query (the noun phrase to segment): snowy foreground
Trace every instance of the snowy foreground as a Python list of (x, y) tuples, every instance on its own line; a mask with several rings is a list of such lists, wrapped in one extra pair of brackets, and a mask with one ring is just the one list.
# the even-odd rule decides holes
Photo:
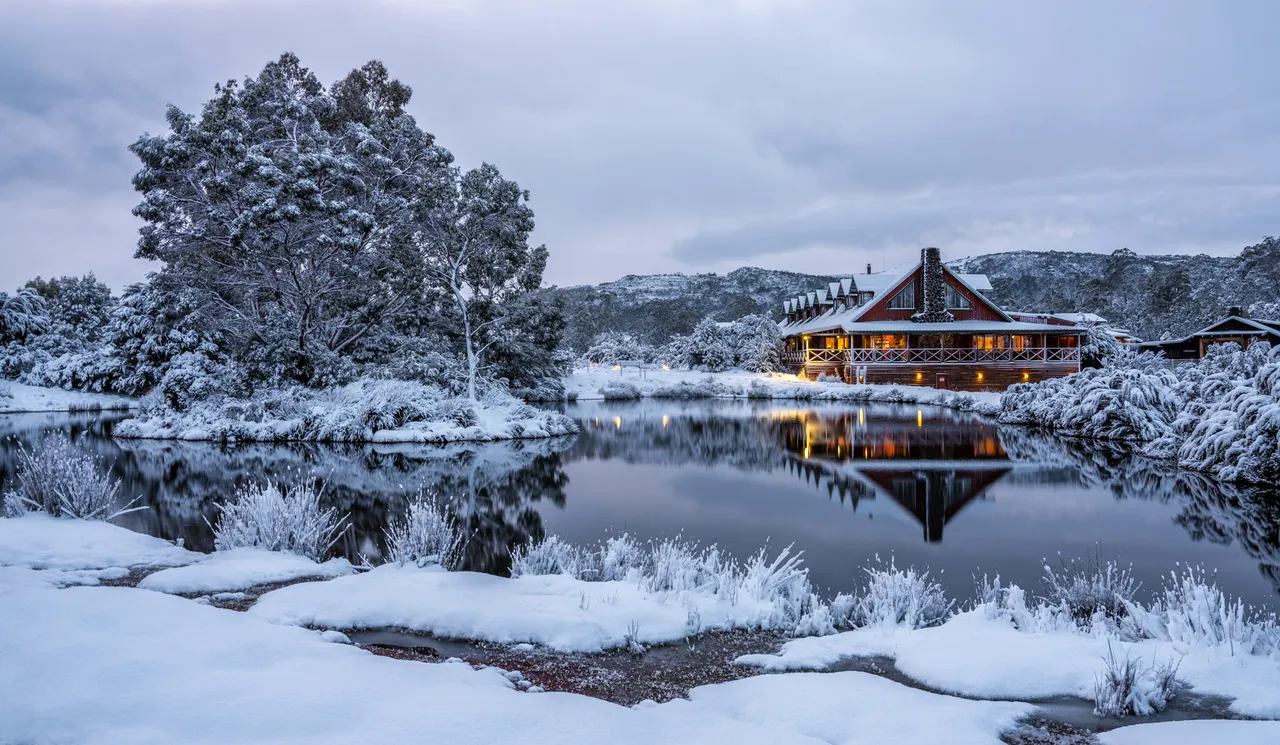
[[(681, 637), (698, 616), (703, 629), (769, 612), (757, 603), (720, 597), (645, 592), (629, 581), (588, 582), (565, 575), (533, 575), (512, 579), (395, 564), (355, 575), (345, 561), (318, 564), (294, 555), (242, 549), (202, 556), (110, 524), (30, 515), (0, 523), (0, 714), (0, 743), (338, 743), (384, 741), (599, 743), (878, 743), (998, 744), (1000, 735), (1038, 710), (1015, 699), (1087, 694), (1107, 640), (1076, 631), (1019, 631), (1009, 619), (979, 607), (932, 629), (874, 628), (793, 640), (776, 655), (756, 655), (738, 661), (772, 671), (816, 668), (854, 654), (892, 655), (906, 674), (945, 691), (1009, 701), (982, 701), (931, 693), (865, 673), (785, 672), (695, 688), (686, 700), (624, 707), (576, 694), (533, 692), (514, 675), (459, 663), (433, 664), (380, 657), (342, 642), (346, 637), (301, 627), (397, 626), (501, 642), (532, 641), (557, 649), (599, 649), (638, 635), (642, 643)], [(1147, 658), (1181, 655), (1179, 675), (1198, 692), (1234, 696), (1233, 711), (1255, 717), (1280, 717), (1280, 664), (1273, 658), (1202, 645), (1146, 641), (1117, 648)], [(1103, 745), (1280, 743), (1280, 721), (1197, 721), (1132, 725), (1099, 736)], [(300, 577), (337, 577), (270, 591), (246, 614), (174, 595), (221, 592)], [(77, 586), (139, 567), (163, 567), (137, 588)]]
[(1001, 394), (988, 392), (962, 392), (942, 390), (921, 386), (857, 385), (834, 381), (809, 381), (796, 375), (776, 373), (752, 373), (737, 371), (710, 373), (682, 370), (637, 370), (631, 367), (620, 370), (598, 367), (576, 370), (563, 381), (567, 394), (578, 399), (636, 399), (644, 397), (685, 399), (692, 398), (742, 398), (927, 404), (994, 415), (1000, 411)]
[(109, 409), (120, 410), (129, 409), (136, 405), (136, 401), (127, 397), (28, 385), (10, 381), (0, 381), (0, 413), (91, 411), (97, 411)]

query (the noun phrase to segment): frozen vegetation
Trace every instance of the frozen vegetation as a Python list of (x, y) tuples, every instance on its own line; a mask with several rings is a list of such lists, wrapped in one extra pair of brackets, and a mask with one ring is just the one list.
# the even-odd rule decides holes
[(338, 539), (345, 523), (336, 510), (321, 506), (321, 483), (314, 479), (297, 481), (290, 485), (276, 483), (252, 484), (242, 487), (232, 499), (222, 505), (214, 532), (216, 549), (220, 551), (249, 547), (293, 553), (314, 560), (323, 558)]
[(1280, 480), (1280, 348), (1272, 349), (1268, 343), (1256, 343), (1243, 350), (1235, 342), (1213, 346), (1203, 360), (1171, 368), (1162, 360), (1148, 354), (1120, 353), (1109, 358), (1104, 367), (1038, 383), (1014, 385), (1003, 396), (999, 417), (1002, 422), (1037, 425), (1067, 436), (1141, 443), (1148, 456), (1176, 459), (1181, 467), (1207, 472), (1222, 480), (1273, 484)]
[(114, 435), (125, 438), (279, 442), (290, 441), (352, 442), (444, 442), (534, 438), (576, 433), (576, 423), (557, 412), (535, 408), (496, 388), (473, 403), (465, 397), (451, 395), (437, 387), (409, 381), (364, 379), (344, 385), (319, 390), (300, 387), (269, 389), (244, 398), (215, 395), (205, 400), (186, 402), (177, 407), (159, 396), (146, 397), (136, 418), (118, 424)]
[(111, 520), (130, 511), (128, 504), (122, 507), (118, 498), (120, 481), (109, 476), (101, 459), (76, 446), (65, 433), (58, 431), (45, 436), (40, 445), (33, 450), (20, 449), (14, 488), (4, 494), (3, 505), (6, 516), (17, 517), (31, 511), (42, 512), (55, 517), (65, 517), (89, 520)]

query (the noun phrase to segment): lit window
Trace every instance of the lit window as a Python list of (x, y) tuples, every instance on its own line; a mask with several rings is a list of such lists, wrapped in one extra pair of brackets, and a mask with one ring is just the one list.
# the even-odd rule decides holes
[(915, 309), (915, 283), (911, 282), (889, 300), (888, 309)]
[(948, 283), (945, 290), (946, 300), (946, 309), (970, 310), (972, 306), (968, 298), (952, 285)]

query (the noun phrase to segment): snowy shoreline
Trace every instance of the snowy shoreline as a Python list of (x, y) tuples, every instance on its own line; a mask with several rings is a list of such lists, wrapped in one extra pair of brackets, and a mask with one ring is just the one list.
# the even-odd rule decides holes
[(838, 381), (810, 381), (796, 375), (779, 373), (751, 373), (738, 371), (711, 373), (686, 370), (649, 370), (596, 368), (576, 370), (562, 380), (570, 400), (632, 400), (641, 398), (702, 399), (718, 398), (733, 399), (786, 400), (863, 403), (871, 402), (922, 404), (993, 415), (1000, 411), (1001, 394), (988, 392), (964, 392), (943, 390), (922, 386), (904, 386), (873, 384), (851, 384)]
[[(1234, 716), (1280, 718), (1280, 671), (1272, 651), (1211, 640), (1193, 626), (1161, 626), (1168, 638), (1125, 641), (1096, 616), (1089, 630), (1014, 592), (990, 594), (978, 606), (917, 629), (893, 612), (844, 633), (795, 637), (774, 654), (748, 654), (736, 662), (768, 674), (699, 686), (666, 703), (625, 707), (575, 693), (524, 696), (542, 688), (540, 681), (494, 668), (379, 656), (352, 644), (337, 628), (408, 628), (524, 649), (531, 642), (561, 652), (599, 651), (625, 642), (638, 650), (719, 628), (763, 626), (779, 578), (801, 579), (785, 565), (767, 562), (739, 577), (734, 594), (708, 587), (676, 566), (642, 576), (616, 543), (598, 559), (629, 579), (587, 581), (535, 560), (517, 579), (392, 564), (361, 573), (343, 562), (319, 564), (296, 555), (247, 548), (200, 555), (108, 523), (31, 515), (0, 519), (0, 621), (9, 631), (0, 638), (0, 657), (15, 663), (0, 668), (0, 739), (118, 741), (144, 720), (154, 727), (149, 743), (197, 730), (208, 699), (220, 700), (218, 742), (272, 742), (298, 735), (297, 721), (312, 722), (309, 742), (359, 741), (359, 723), (344, 726), (352, 707), (334, 708), (331, 701), (343, 700), (372, 715), (387, 732), (435, 736), (454, 742), (490, 741), (514, 714), (555, 742), (593, 742), (600, 731), (623, 732), (635, 742), (742, 742), (995, 743), (1043, 711), (1028, 701), (1063, 696), (1087, 699), (1109, 644), (1125, 658), (1179, 658), (1179, 676), (1200, 693), (1228, 696)], [(1130, 724), (1099, 737), (1105, 743), (1272, 742), (1280, 733), (1280, 722), (1210, 720)], [(850, 656), (892, 657), (906, 676), (942, 694), (863, 672), (818, 672)], [(208, 604), (243, 596), (234, 589), (305, 579), (314, 580), (267, 591), (243, 612)], [(904, 610), (915, 591), (896, 580), (860, 600)], [(135, 588), (91, 586), (141, 566), (159, 568)], [(682, 591), (645, 591), (643, 576), (666, 576), (689, 585)], [(410, 700), (433, 702), (430, 717), (397, 714)], [(573, 572), (593, 570), (580, 551)], [(84, 674), (108, 684), (76, 685)], [(661, 546), (654, 557), (679, 558)]]
[(122, 396), (27, 385), (17, 382), (0, 380), (0, 414), (11, 414), (30, 413), (124, 411), (137, 408), (137, 400)]

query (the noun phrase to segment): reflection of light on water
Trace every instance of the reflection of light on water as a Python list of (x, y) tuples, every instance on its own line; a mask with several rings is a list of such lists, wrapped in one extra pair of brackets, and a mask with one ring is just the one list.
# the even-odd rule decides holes
[(594, 426), (598, 427), (599, 425), (599, 417), (595, 417), (594, 422)]
[(865, 426), (865, 409), (860, 407), (858, 411), (858, 426)]
[(615, 416), (614, 421), (616, 429), (620, 429), (621, 427), (621, 420), (620, 416)]
[(917, 409), (917, 427), (920, 428), (922, 427), (922, 410)]
[(662, 418), (662, 427), (665, 428), (668, 426), (669, 422), (669, 416), (665, 414)]

